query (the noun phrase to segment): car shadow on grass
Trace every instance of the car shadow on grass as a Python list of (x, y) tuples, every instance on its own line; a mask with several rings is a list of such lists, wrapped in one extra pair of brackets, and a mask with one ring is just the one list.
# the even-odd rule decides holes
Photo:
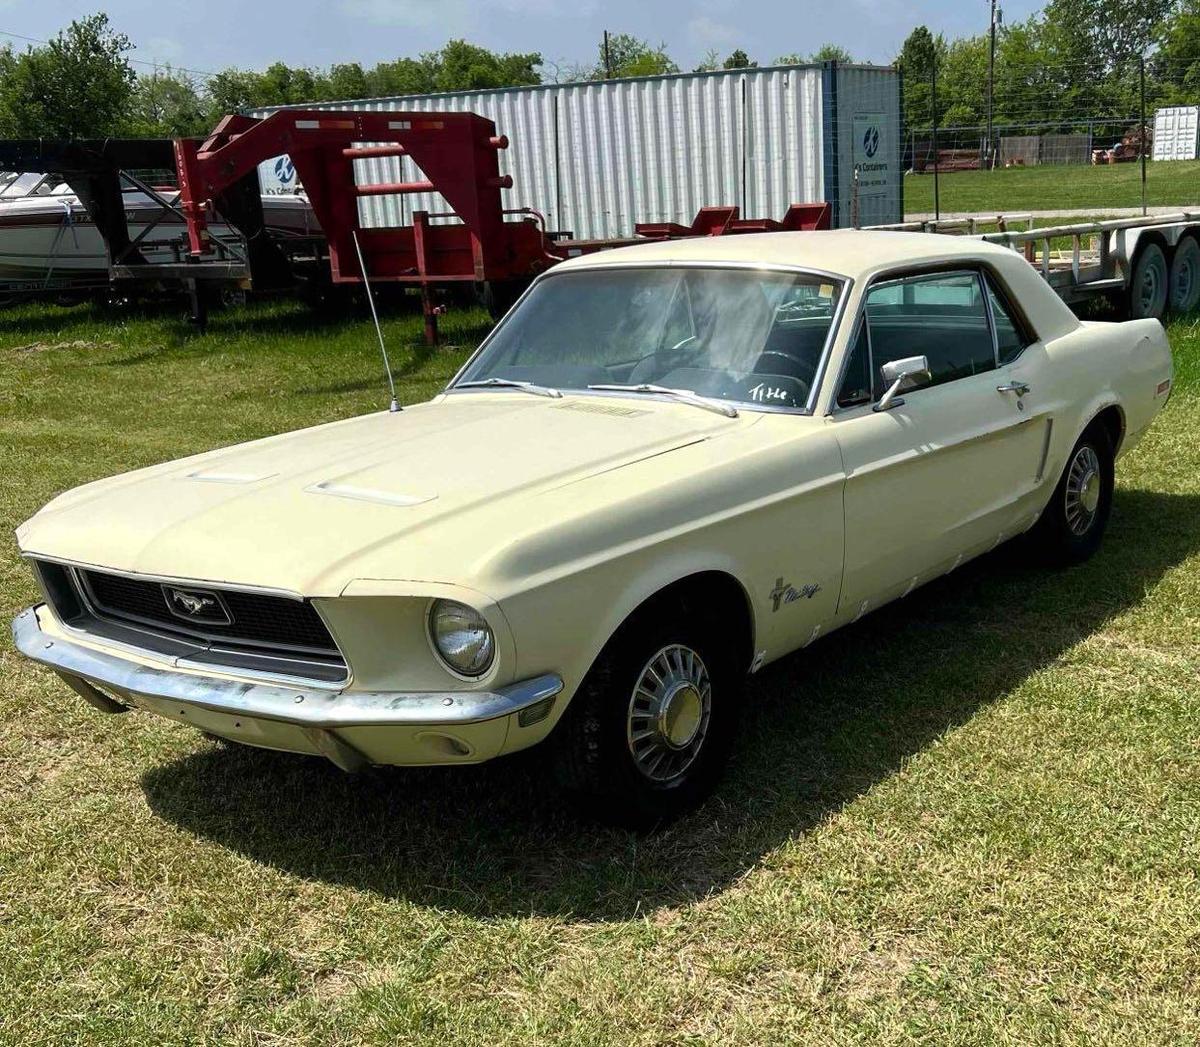
[(1200, 548), (1200, 497), (1119, 490), (1105, 547), (1089, 564), (1059, 572), (1027, 567), (1018, 546), (999, 550), (756, 675), (745, 691), (746, 713), (731, 772), (714, 798), (697, 812), (655, 834), (639, 836), (586, 823), (560, 800), (537, 750), (478, 767), (385, 771), (349, 778), (319, 759), (211, 745), (143, 776), (144, 793), (156, 814), (200, 836), (293, 874), (482, 917), (542, 913), (589, 919), (623, 919), (721, 891), (785, 841), (798, 837), (883, 780), (945, 733), (996, 701), (1117, 615), (1139, 604), (1159, 578)]

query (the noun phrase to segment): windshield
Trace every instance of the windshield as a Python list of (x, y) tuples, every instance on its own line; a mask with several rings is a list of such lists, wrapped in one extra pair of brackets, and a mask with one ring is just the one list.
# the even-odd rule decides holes
[(600, 385), (650, 385), (753, 405), (803, 409), (808, 401), (844, 284), (830, 277), (804, 273), (754, 270), (665, 268), (589, 270), (552, 276), (536, 285), (458, 380), (458, 385), (495, 379), (531, 383), (554, 390), (577, 391)]

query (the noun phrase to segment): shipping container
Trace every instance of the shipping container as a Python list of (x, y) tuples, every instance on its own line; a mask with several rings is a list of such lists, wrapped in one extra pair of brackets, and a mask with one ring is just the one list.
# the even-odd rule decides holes
[[(491, 119), (512, 144), (500, 157), (501, 173), (513, 176), (514, 187), (505, 194), (506, 206), (538, 210), (551, 230), (581, 239), (631, 236), (635, 222), (690, 222), (701, 206), (736, 204), (744, 217), (782, 217), (790, 203), (829, 201), (836, 226), (898, 222), (903, 219), (899, 74), (892, 68), (827, 63), (819, 65), (787, 66), (445, 94), (305, 104), (310, 109), (397, 111), (470, 111)], [(437, 194), (368, 197), (359, 201), (361, 221), (367, 227), (410, 225), (413, 210), (444, 212), (448, 204)], [(378, 158), (353, 161), (359, 185), (413, 181), (420, 176), (409, 159)], [(296, 177), (287, 158), (276, 158), (259, 167), (264, 191), (291, 191)], [(274, 109), (251, 110), (258, 117)]]
[(1157, 109), (1155, 116), (1151, 158), (1155, 160), (1195, 160), (1198, 154), (1198, 127), (1200, 123), (1200, 106), (1177, 106)]

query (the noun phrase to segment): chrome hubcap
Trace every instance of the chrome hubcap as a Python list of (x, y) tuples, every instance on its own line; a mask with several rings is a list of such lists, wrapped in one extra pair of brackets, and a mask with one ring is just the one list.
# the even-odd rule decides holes
[(711, 684), (706, 667), (698, 654), (684, 645), (673, 644), (659, 650), (643, 667), (630, 699), (627, 722), (628, 745), (638, 770), (653, 781), (666, 782), (678, 777), (690, 767), (702, 748), (709, 724), (711, 709)]
[(1100, 501), (1102, 486), (1102, 479), (1098, 455), (1091, 446), (1083, 446), (1076, 454), (1071, 463), (1065, 493), (1065, 512), (1068, 525), (1073, 534), (1080, 536), (1085, 535), (1094, 522)]

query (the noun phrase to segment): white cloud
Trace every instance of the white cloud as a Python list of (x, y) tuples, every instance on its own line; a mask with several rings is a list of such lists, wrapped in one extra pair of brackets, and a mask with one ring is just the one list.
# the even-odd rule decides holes
[(549, 16), (577, 16), (595, 9), (597, 0), (578, 0), (574, 4), (560, 0), (437, 0), (341, 0), (341, 10), (347, 15), (380, 25), (420, 28), (442, 27), (452, 33), (476, 27), (489, 11), (510, 14)]
[(462, 4), (451, 0), (445, 0), (437, 5), (419, 0), (342, 0), (341, 9), (346, 15), (380, 25), (415, 27), (427, 27), (439, 22), (457, 22), (456, 16), (462, 12)]
[(184, 52), (183, 46), (176, 40), (164, 37), (155, 37), (149, 39), (137, 47), (137, 55), (140, 60), (148, 61), (169, 62), (174, 63), (180, 60)]
[(738, 30), (731, 26), (704, 15), (700, 15), (690, 20), (688, 24), (688, 32), (692, 39), (699, 44), (707, 46), (723, 46), (737, 42), (740, 37)]

